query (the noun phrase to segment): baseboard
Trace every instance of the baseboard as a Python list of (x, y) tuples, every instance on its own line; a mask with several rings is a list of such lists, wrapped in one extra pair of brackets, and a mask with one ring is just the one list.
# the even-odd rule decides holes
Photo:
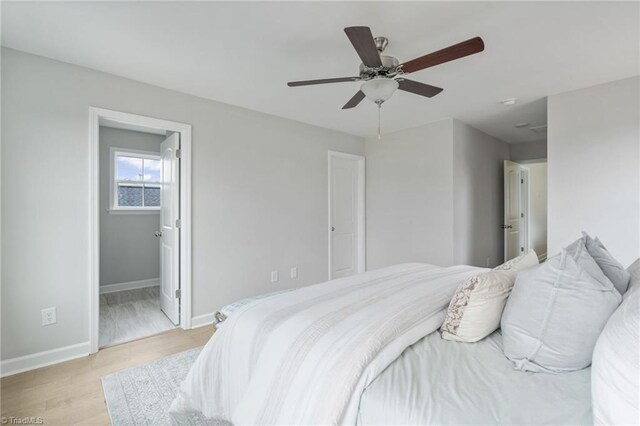
[(160, 278), (154, 278), (150, 279), (135, 281), (120, 283), (104, 285), (100, 285), (100, 294), (112, 293), (114, 292), (128, 290), (143, 288), (147, 287), (160, 286)]
[(539, 255), (538, 257), (538, 261), (541, 263), (547, 259), (547, 254), (546, 252), (544, 253)]
[(209, 314), (199, 315), (201, 316), (192, 317), (191, 325), (191, 329), (201, 327), (213, 324), (215, 320), (215, 313), (207, 313)]
[(31, 370), (67, 361), (89, 355), (90, 351), (90, 342), (86, 342), (68, 346), (36, 353), (28, 355), (0, 361), (0, 377), (4, 377)]

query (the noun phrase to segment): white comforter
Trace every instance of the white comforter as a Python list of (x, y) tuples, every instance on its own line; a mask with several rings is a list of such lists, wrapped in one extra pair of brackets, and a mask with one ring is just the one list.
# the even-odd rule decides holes
[(237, 425), (244, 424), (355, 424), (360, 396), (364, 388), (407, 347), (439, 327), (452, 294), (460, 283), (482, 269), (466, 266), (444, 268), (421, 264), (403, 264), (300, 289), (255, 301), (234, 312), (205, 346), (182, 385), (179, 395), (172, 404), (171, 412), (176, 414), (199, 410), (207, 417), (230, 421)]

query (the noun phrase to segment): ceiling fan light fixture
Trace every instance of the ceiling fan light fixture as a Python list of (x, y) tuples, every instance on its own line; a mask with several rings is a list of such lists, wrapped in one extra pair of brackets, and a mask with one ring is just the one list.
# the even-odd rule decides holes
[(376, 104), (380, 104), (388, 100), (399, 87), (398, 81), (388, 78), (375, 78), (362, 83), (361, 90), (365, 95), (365, 96)]

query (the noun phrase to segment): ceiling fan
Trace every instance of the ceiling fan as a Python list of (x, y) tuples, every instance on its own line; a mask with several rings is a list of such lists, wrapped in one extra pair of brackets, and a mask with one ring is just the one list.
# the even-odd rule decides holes
[(341, 109), (349, 109), (355, 107), (366, 97), (381, 107), (382, 103), (389, 99), (397, 89), (427, 97), (433, 97), (444, 89), (404, 78), (404, 75), (484, 51), (484, 42), (479, 36), (400, 64), (397, 57), (382, 55), (388, 43), (388, 39), (384, 37), (373, 37), (370, 27), (358, 26), (344, 28), (344, 31), (354, 47), (362, 62), (358, 76), (315, 80), (297, 81), (287, 83), (289, 87), (295, 87), (330, 83), (364, 81), (360, 89)]

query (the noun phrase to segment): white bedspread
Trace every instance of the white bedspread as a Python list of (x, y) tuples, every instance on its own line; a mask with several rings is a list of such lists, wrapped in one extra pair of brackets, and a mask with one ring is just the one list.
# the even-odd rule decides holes
[(403, 264), (300, 289), (255, 301), (237, 310), (211, 338), (194, 364), (171, 408), (171, 413), (182, 413), (197, 409), (207, 417), (230, 421), (237, 425), (246, 424), (355, 424), (360, 396), (364, 388), (406, 348), (439, 327), (450, 299), (457, 286), (470, 276), (484, 269), (465, 266), (444, 268), (421, 264)]
[(593, 425), (591, 404), (590, 368), (560, 374), (534, 373), (515, 370), (511, 361), (505, 357), (502, 348), (502, 335), (498, 331), (477, 343), (465, 343), (443, 340), (437, 332), (422, 339), (407, 349), (365, 389), (361, 398), (357, 423), (361, 426), (384, 425)]

